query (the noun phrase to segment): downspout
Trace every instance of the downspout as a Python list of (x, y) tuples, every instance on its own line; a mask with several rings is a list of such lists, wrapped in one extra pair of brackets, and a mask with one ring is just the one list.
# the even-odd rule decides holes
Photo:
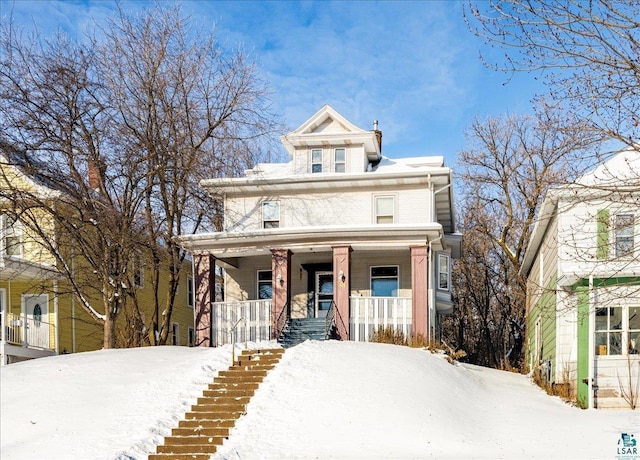
[(55, 328), (55, 332), (54, 336), (55, 342), (55, 350), (56, 354), (60, 354), (59, 351), (59, 336), (60, 332), (59, 313), (59, 301), (58, 297), (59, 293), (58, 286), (58, 282), (59, 281), (55, 280), (53, 285), (54, 295), (54, 306)]
[(594, 373), (593, 363), (595, 358), (594, 354), (593, 339), (595, 332), (595, 308), (591, 307), (594, 306), (595, 294), (593, 290), (593, 275), (591, 274), (589, 278), (589, 310), (588, 315), (589, 319), (588, 330), (588, 341), (587, 339), (588, 352), (588, 409), (594, 408), (594, 397), (593, 393)]
[[(434, 276), (433, 269), (433, 255), (432, 244), (442, 240), (444, 235), (444, 230), (438, 237), (428, 242), (428, 281), (429, 303), (430, 301), (429, 309), (430, 311), (432, 307), (434, 312), (433, 317), (435, 319), (437, 313), (435, 304), (436, 298), (435, 290), (433, 286), (433, 280)], [(452, 184), (451, 181), (446, 185), (439, 189), (434, 191), (434, 185), (431, 181), (431, 176), (429, 173), (428, 178), (431, 195), (432, 221), (437, 223), (437, 217), (435, 203), (435, 195), (450, 188)], [(431, 314), (429, 311), (429, 339), (435, 341), (435, 327), (431, 327)]]

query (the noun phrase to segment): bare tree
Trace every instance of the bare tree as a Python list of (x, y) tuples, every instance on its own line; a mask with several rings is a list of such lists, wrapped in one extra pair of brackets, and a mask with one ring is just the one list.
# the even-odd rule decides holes
[[(136, 153), (147, 176), (144, 219), (145, 236), (151, 263), (155, 296), (154, 314), (149, 325), (156, 343), (165, 344), (169, 335), (173, 308), (186, 254), (175, 241), (176, 236), (205, 229), (211, 230), (220, 224), (220, 201), (199, 189), (199, 180), (213, 177), (238, 175), (261, 158), (260, 141), (266, 140), (279, 126), (268, 106), (268, 89), (260, 80), (253, 65), (241, 51), (229, 53), (219, 47), (213, 34), (200, 30), (192, 30), (177, 6), (166, 8), (158, 6), (141, 16), (128, 16), (121, 10), (94, 44), (100, 63), (100, 77), (107, 87), (115, 113), (114, 121), (119, 127), (118, 133), (125, 148)], [(163, 271), (168, 274), (168, 282), (160, 287), (160, 275)]]
[(640, 6), (637, 0), (597, 0), (593, 1), (571, 0), (560, 1), (546, 0), (532, 2), (528, 0), (493, 0), (489, 2), (470, 2), (464, 14), (470, 30), (493, 47), (496, 45), (506, 51), (505, 59), (493, 63), (487, 55), (482, 56), (488, 66), (508, 73), (522, 71), (539, 71), (544, 74), (551, 99), (562, 103), (565, 112), (576, 114), (585, 126), (605, 139), (612, 138), (636, 149), (640, 135), (640, 62), (638, 58), (640, 51)]
[[(71, 43), (61, 34), (45, 42), (36, 36), (25, 40), (8, 22), (2, 29), (0, 72), (0, 117), (3, 148), (7, 153), (8, 163), (57, 192), (55, 199), (40, 196), (9, 181), (0, 193), (11, 206), (15, 216), (27, 224), (52, 254), (75, 294), (96, 321), (104, 323), (104, 348), (111, 348), (118, 343), (139, 345), (150, 328), (154, 343), (166, 343), (174, 301), (186, 254), (175, 243), (174, 236), (220, 225), (219, 202), (199, 189), (199, 179), (239, 173), (261, 157), (264, 138), (279, 127), (269, 109), (266, 85), (260, 81), (254, 67), (241, 52), (229, 53), (219, 47), (212, 34), (191, 30), (178, 9), (158, 6), (132, 18), (122, 10), (87, 46)], [(148, 328), (144, 323), (136, 298), (136, 264), (145, 264), (155, 289), (155, 311)], [(124, 310), (128, 326), (116, 334), (115, 321)], [(58, 237), (52, 240), (50, 225), (43, 225), (42, 212), (54, 223)], [(167, 294), (161, 296), (160, 272), (168, 273)], [(102, 299), (102, 309), (90, 304), (94, 298)]]
[(548, 187), (567, 181), (584, 164), (581, 159), (586, 147), (593, 142), (579, 127), (573, 131), (556, 129), (553, 112), (543, 111), (539, 117), (509, 116), (499, 119), (475, 120), (467, 132), (469, 148), (461, 152), (459, 162), (461, 166), (459, 175), (465, 192), (460, 221), (465, 235), (462, 256), (456, 267), (455, 293), (457, 309), (453, 316), (445, 321), (448, 339), (459, 348), (464, 348), (468, 355), (478, 363), (498, 367), (520, 367), (524, 328), (526, 282), (519, 273), (536, 214)]

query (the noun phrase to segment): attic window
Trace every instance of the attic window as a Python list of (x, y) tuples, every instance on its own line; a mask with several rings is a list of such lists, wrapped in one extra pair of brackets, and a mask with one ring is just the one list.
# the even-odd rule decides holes
[(339, 173), (344, 173), (346, 170), (346, 163), (345, 148), (336, 148), (334, 151), (334, 172)]
[(311, 153), (311, 173), (322, 173), (323, 169), (323, 153), (322, 149), (313, 149)]

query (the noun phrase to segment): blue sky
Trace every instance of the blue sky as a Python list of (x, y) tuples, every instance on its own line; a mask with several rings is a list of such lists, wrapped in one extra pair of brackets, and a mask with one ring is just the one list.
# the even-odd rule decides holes
[[(444, 155), (447, 166), (455, 166), (458, 152), (465, 147), (464, 132), (473, 119), (530, 112), (533, 95), (544, 89), (531, 74), (506, 75), (484, 68), (479, 59), (480, 50), (499, 59), (503, 51), (490, 49), (468, 31), (462, 16), (464, 2), (460, 1), (289, 1), (180, 1), (183, 11), (196, 26), (214, 29), (218, 39), (228, 49), (242, 48), (255, 60), (273, 91), (273, 108), (281, 114), (288, 128), (295, 129), (325, 104), (329, 104), (353, 123), (364, 129), (372, 129), (373, 120), (378, 120), (383, 134), (383, 155), (394, 158), (429, 155)], [(0, 0), (0, 12), (4, 21), (10, 12), (16, 25), (30, 27), (35, 24), (45, 36), (59, 27), (80, 41), (85, 32), (116, 11), (116, 3), (109, 0), (91, 1)], [(146, 1), (126, 1), (121, 2), (125, 10), (135, 11), (153, 4)]]

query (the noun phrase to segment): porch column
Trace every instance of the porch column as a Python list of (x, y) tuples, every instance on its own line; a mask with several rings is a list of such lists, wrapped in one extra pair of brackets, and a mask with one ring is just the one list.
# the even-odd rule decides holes
[(195, 287), (194, 314), (195, 341), (194, 346), (208, 347), (213, 346), (212, 341), (212, 307), (211, 303), (215, 297), (215, 258), (210, 254), (193, 254), (193, 267)]
[(348, 244), (344, 246), (333, 246), (333, 266), (334, 288), (334, 300), (338, 313), (335, 318), (337, 333), (340, 340), (349, 340), (350, 288), (350, 260), (352, 249)]
[[(289, 288), (291, 280), (291, 260), (292, 252), (287, 249), (272, 249), (272, 325), (272, 339), (277, 339), (279, 330), (283, 325), (278, 325), (278, 320), (288, 316), (290, 309), (289, 303), (290, 299), (290, 292)], [(283, 313), (286, 307), (288, 311)]]
[(429, 339), (429, 316), (428, 293), (428, 256), (428, 248), (425, 244), (424, 246), (410, 246), (411, 256), (412, 278), (412, 335), (416, 337), (421, 334), (425, 339)]

